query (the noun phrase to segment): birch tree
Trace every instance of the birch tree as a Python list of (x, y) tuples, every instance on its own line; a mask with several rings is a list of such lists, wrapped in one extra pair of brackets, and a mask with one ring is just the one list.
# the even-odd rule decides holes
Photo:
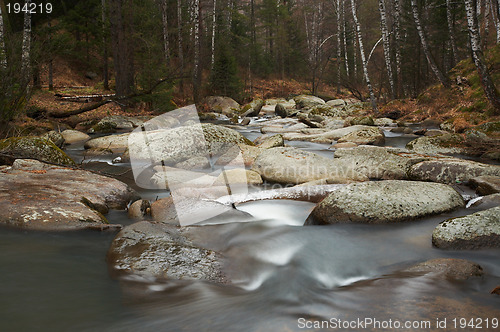
[(194, 0), (193, 6), (194, 34), (194, 56), (193, 65), (194, 63), (193, 70), (193, 99), (197, 102), (199, 98), (200, 74), (200, 46), (201, 48), (200, 41), (200, 4), (199, 0)]
[(181, 0), (177, 0), (177, 18), (178, 28), (177, 26), (178, 32), (178, 56), (181, 74), (181, 78), (179, 83), (179, 87), (182, 94), (183, 92), (183, 79), (182, 77), (184, 73), (184, 62), (183, 49), (183, 45), (182, 12), (182, 4)]
[[(21, 65), (21, 71), (24, 79), (27, 84), (30, 81), (31, 69), (30, 63), (31, 59), (31, 14), (29, 10), (24, 12), (23, 36), (22, 44)], [(30, 9), (31, 0), (25, 0), (25, 5)]]
[(341, 29), (342, 25), (341, 14), (341, 0), (336, 0), (337, 22), (337, 76), (337, 93), (340, 94), (341, 92), (341, 51), (342, 53), (341, 44)]
[(168, 33), (168, 9), (167, 0), (160, 0), (160, 6), (162, 21), (163, 44), (163, 46), (165, 62), (168, 63), (170, 56), (170, 51)]
[(365, 56), (362, 37), (361, 28), (357, 15), (356, 9), (356, 5), (355, 0), (351, 0), (352, 11), (354, 22), (356, 29), (359, 46), (363, 69), (364, 77), (369, 91), (371, 103), (373, 110), (377, 110), (377, 104), (372, 86), (369, 75), (368, 71), (367, 62)]
[(344, 55), (344, 59), (347, 77), (350, 77), (350, 71), (348, 54), (347, 39), (346, 33), (347, 27), (347, 21), (345, 18), (345, 0), (341, 0), (342, 17), (343, 21), (343, 39)]
[(413, 15), (414, 20), (424, 53), (429, 64), (433, 72), (442, 85), (446, 88), (450, 88), (450, 83), (448, 79), (441, 71), (438, 67), (430, 51), (424, 31), (421, 22), (417, 4), (415, 0), (411, 0), (411, 4)]
[(453, 18), (452, 11), (452, 1), (450, 0), (446, 0), (447, 22), (450, 41), (452, 49), (453, 57), (453, 65), (454, 65), (458, 63), (458, 51), (456, 43), (456, 39), (455, 35)]
[(7, 57), (5, 45), (5, 36), (3, 18), (2, 8), (0, 5), (0, 69), (6, 70), (8, 65), (7, 61)]
[(215, 45), (216, 27), (217, 23), (216, 18), (217, 1), (213, 0), (212, 20), (212, 27), (211, 46), (211, 69), (213, 69), (215, 61)]
[(403, 86), (402, 69), (402, 57), (401, 50), (402, 46), (401, 29), (401, 8), (399, 0), (393, 0), (394, 10), (394, 25), (395, 43), (396, 71), (398, 86), (398, 95), (401, 95), (401, 90)]
[(108, 50), (108, 46), (106, 26), (106, 0), (101, 0), (101, 9), (102, 31), (103, 54), (103, 87), (105, 90), (109, 90), (109, 75)]
[(489, 0), (492, 16), (493, 23), (495, 27), (496, 33), (496, 44), (499, 44), (500, 42), (500, 21), (499, 12), (497, 11), (498, 1), (496, 6), (494, 2), (495, 0)]
[(393, 73), (392, 68), (392, 63), (390, 51), (390, 46), (389, 33), (387, 21), (387, 16), (385, 2), (384, 0), (379, 0), (379, 9), (381, 17), (381, 28), (383, 43), (384, 55), (390, 87), (392, 97), (394, 100), (396, 95), (395, 90), (395, 85)]
[(479, 28), (477, 18), (476, 8), (473, 0), (464, 0), (465, 4), (470, 42), (473, 60), (476, 67), (486, 96), (489, 101), (496, 110), (496, 114), (500, 114), (500, 95), (494, 84), (488, 70), (480, 44)]

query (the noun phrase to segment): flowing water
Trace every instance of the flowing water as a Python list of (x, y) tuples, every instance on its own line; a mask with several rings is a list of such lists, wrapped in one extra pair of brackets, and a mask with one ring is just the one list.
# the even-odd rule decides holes
[[(314, 205), (310, 202), (277, 201), (262, 201), (240, 204), (238, 208), (253, 215), (255, 221), (206, 227), (206, 242), (222, 252), (227, 258), (226, 270), (234, 282), (232, 286), (222, 286), (200, 281), (158, 281), (129, 277), (116, 281), (109, 277), (105, 256), (115, 234), (103, 232), (45, 233), (0, 229), (0, 331), (280, 331), (325, 330), (359, 319), (373, 325), (361, 325), (368, 330), (381, 330), (390, 321), (409, 321), (413, 324), (431, 324), (432, 329), (418, 328), (412, 330), (437, 330), (438, 323), (446, 321), (448, 329), (460, 323), (460, 318), (482, 319), (482, 331), (492, 330), (491, 318), (500, 318), (500, 297), (488, 293), (500, 283), (500, 250), (458, 251), (443, 251), (431, 247), (431, 234), (436, 225), (444, 219), (474, 212), (466, 209), (417, 221), (392, 225), (342, 225), (301, 227)], [(447, 280), (428, 274), (409, 273), (402, 270), (415, 263), (438, 257), (463, 258), (478, 262), (484, 269), (487, 275), (464, 282)], [(118, 177), (130, 182), (127, 165), (109, 166), (110, 157), (87, 166), (115, 172)], [(295, 141), (293, 145), (331, 157), (333, 153), (328, 146)], [(108, 214), (109, 221), (126, 225), (132, 223), (121, 210)], [(388, 139), (387, 145), (402, 147), (409, 137), (394, 136)], [(148, 199), (163, 197), (169, 193), (141, 190), (142, 196)], [(76, 157), (81, 154), (81, 147), (69, 152)], [(243, 132), (253, 139), (257, 131)]]

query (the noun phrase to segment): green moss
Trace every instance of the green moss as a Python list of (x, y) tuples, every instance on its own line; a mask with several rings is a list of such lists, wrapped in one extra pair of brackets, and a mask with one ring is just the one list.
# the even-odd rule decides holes
[(486, 133), (500, 132), (500, 121), (496, 121), (498, 122), (490, 122), (480, 125), (475, 129), (482, 131)]
[(0, 152), (11, 156), (14, 158), (30, 158), (55, 164), (66, 165), (76, 165), (76, 163), (52, 142), (46, 139), (35, 137), (12, 137), (4, 140), (0, 140)]
[(95, 125), (91, 128), (91, 132), (98, 133), (112, 133), (116, 132), (117, 124), (113, 122), (107, 121), (102, 122), (102, 121)]

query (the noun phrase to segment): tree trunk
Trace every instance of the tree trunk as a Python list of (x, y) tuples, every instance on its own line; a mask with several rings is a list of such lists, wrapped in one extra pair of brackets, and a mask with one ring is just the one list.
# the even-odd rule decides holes
[[(23, 79), (25, 84), (29, 84), (31, 77), (31, 20), (31, 16), (30, 11), (25, 11), (24, 16), (23, 34), (22, 47), (21, 70)], [(25, 0), (25, 4), (29, 9), (32, 0)]]
[(341, 11), (340, 0), (336, 0), (337, 20), (337, 62), (336, 60), (337, 66), (337, 94), (341, 94), (341, 25), (342, 21), (341, 20)]
[(178, 57), (180, 65), (181, 77), (179, 82), (179, 86), (181, 94), (183, 94), (184, 90), (183, 77), (182, 79), (184, 72), (184, 64), (183, 47), (182, 14), (182, 7), (181, 0), (177, 0), (177, 9), (178, 31)]
[(396, 70), (398, 89), (398, 94), (397, 92), (398, 97), (405, 94), (406, 88), (405, 90), (403, 81), (402, 72), (402, 57), (401, 50), (402, 46), (401, 29), (401, 8), (399, 0), (393, 0), (394, 8), (394, 23), (395, 43), (396, 53), (395, 51), (396, 63)]
[(4, 70), (7, 69), (8, 62), (7, 59), (7, 55), (5, 45), (5, 36), (3, 18), (2, 8), (0, 5), (0, 69)]
[(454, 29), (454, 25), (452, 11), (452, 1), (450, 0), (446, 0), (447, 12), (447, 20), (449, 36), (450, 41), (453, 55), (453, 63), (452, 67), (458, 63), (458, 53)]
[(487, 67), (480, 44), (479, 28), (473, 0), (464, 0), (465, 4), (469, 34), (471, 49), (474, 62), (479, 74), (484, 91), (487, 98), (494, 108), (495, 108), (496, 114), (500, 114), (500, 95), (494, 84)]
[(389, 79), (391, 93), (392, 99), (395, 99), (396, 94), (395, 89), (395, 85), (392, 67), (392, 62), (390, 50), (389, 32), (387, 22), (386, 8), (384, 0), (379, 0), (379, 9), (381, 17), (381, 29), (383, 41), (384, 55), (388, 75)]
[(432, 70), (435, 75), (442, 85), (446, 88), (450, 88), (450, 83), (448, 79), (441, 71), (438, 67), (430, 51), (421, 23), (417, 5), (416, 0), (411, 0), (411, 4), (413, 13), (414, 20), (420, 39), (423, 51)]
[(365, 56), (362, 37), (361, 28), (359, 21), (357, 17), (355, 0), (351, 0), (352, 11), (358, 39), (363, 68), (364, 77), (370, 94), (371, 103), (373, 110), (377, 111), (377, 104), (372, 86), (369, 75), (368, 71), (367, 62)]
[(106, 0), (101, 0), (101, 10), (102, 28), (102, 32), (103, 36), (102, 40), (103, 44), (103, 86), (104, 90), (109, 90), (109, 77), (108, 44), (107, 39), (106, 22)]
[(120, 97), (132, 94), (134, 87), (134, 71), (133, 52), (131, 40), (132, 32), (130, 14), (131, 8), (126, 8), (130, 6), (130, 0), (110, 0), (110, 12), (111, 32), (113, 53), (116, 85), (116, 95)]
[(215, 45), (216, 27), (217, 22), (216, 20), (217, 16), (216, 18), (217, 1), (215, 0), (213, 0), (212, 22), (212, 31), (211, 50), (211, 69), (213, 70), (214, 65), (215, 61)]
[(200, 46), (201, 48), (200, 41), (200, 5), (199, 0), (194, 0), (194, 6), (193, 10), (194, 18), (193, 16), (194, 22), (194, 51), (193, 82), (193, 98), (196, 103), (199, 99), (200, 75)]
[(500, 42), (500, 17), (499, 15), (497, 5), (498, 7), (498, 1), (496, 5), (495, 4), (494, 0), (489, 0), (490, 2), (491, 11), (492, 15), (492, 20), (493, 20), (496, 31), (496, 44), (499, 44)]
[(344, 55), (344, 59), (346, 70), (346, 76), (350, 78), (350, 71), (348, 53), (347, 40), (346, 31), (347, 25), (347, 21), (345, 18), (345, 0), (341, 0), (342, 15), (343, 25), (343, 37)]
[(160, 0), (160, 6), (162, 17), (162, 21), (163, 43), (163, 47), (164, 51), (165, 63), (168, 64), (170, 56), (169, 46), (168, 29), (168, 9), (167, 0)]

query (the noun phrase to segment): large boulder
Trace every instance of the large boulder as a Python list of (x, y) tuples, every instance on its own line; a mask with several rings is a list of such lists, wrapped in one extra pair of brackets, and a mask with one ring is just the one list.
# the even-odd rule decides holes
[(309, 141), (317, 143), (321, 143), (330, 144), (334, 141), (339, 139), (354, 132), (364, 130), (373, 130), (374, 128), (370, 126), (366, 126), (358, 125), (335, 129), (331, 130), (325, 129), (316, 129), (319, 131), (316, 133), (306, 134), (297, 131), (307, 126), (302, 124), (302, 128), (297, 128), (294, 133), (291, 126), (282, 131), (284, 133), (283, 136), (285, 140), (298, 141)]
[(373, 118), (370, 116), (363, 116), (359, 117), (356, 117), (350, 120), (350, 124), (353, 125), (359, 125), (374, 126), (375, 124)]
[(340, 143), (346, 142), (350, 142), (355, 143), (361, 145), (385, 145), (385, 136), (383, 131), (379, 128), (375, 127), (363, 129), (356, 131), (352, 132), (346, 135), (341, 137), (338, 141)]
[(500, 248), (500, 207), (493, 208), (462, 217), (449, 219), (440, 223), (433, 232), (432, 237), (432, 242), (434, 246), (443, 249), (462, 250), (489, 248)]
[(116, 228), (120, 225), (108, 225), (104, 215), (110, 209), (125, 209), (129, 201), (136, 199), (138, 195), (125, 184), (115, 179), (95, 174), (89, 171), (79, 170), (46, 164), (33, 160), (17, 159), (12, 167), (4, 169), (0, 178), (0, 187), (4, 190), (0, 191), (0, 223), (19, 228), (41, 230), (67, 230)]
[(126, 227), (115, 237), (108, 252), (107, 261), (116, 276), (125, 275), (137, 275), (145, 277), (153, 277), (163, 279), (194, 280), (202, 280), (225, 284), (229, 282), (222, 270), (223, 262), (223, 256), (217, 252), (203, 247), (195, 242), (190, 235), (193, 230), (187, 227), (182, 228), (172, 225), (142, 221)]
[(58, 148), (62, 148), (65, 142), (64, 137), (59, 132), (52, 130), (41, 136), (41, 138), (47, 139), (48, 140), (54, 143)]
[(176, 197), (176, 200), (171, 196), (156, 201), (151, 204), (151, 215), (154, 220), (161, 223), (176, 225), (182, 225), (199, 223), (206, 224), (212, 224), (216, 223), (221, 224), (230, 221), (248, 219), (250, 215), (242, 211), (236, 209), (230, 205), (226, 205), (215, 201), (204, 200), (192, 197)]
[(365, 175), (371, 179), (394, 180), (401, 180), (408, 179), (408, 172), (411, 166), (428, 159), (417, 154), (408, 153), (400, 149), (372, 146), (361, 146), (354, 148), (341, 148), (336, 150), (333, 159), (343, 163), (348, 167), (352, 167), (358, 173)]
[(65, 144), (73, 144), (88, 141), (90, 138), (90, 136), (82, 132), (75, 130), (67, 129), (69, 130), (65, 130), (60, 134), (64, 137)]
[(456, 154), (465, 153), (465, 149), (461, 146), (464, 141), (463, 137), (457, 134), (446, 133), (441, 135), (429, 137), (427, 136), (418, 138), (409, 142), (406, 147), (407, 149), (418, 153), (427, 154)]
[(129, 151), (132, 161), (137, 160), (148, 160), (153, 163), (160, 164), (172, 165), (194, 157), (216, 155), (224, 153), (229, 149), (239, 144), (253, 145), (254, 144), (238, 132), (232, 129), (217, 125), (209, 124), (203, 124), (200, 126), (185, 126), (167, 130), (155, 130), (147, 132), (147, 140), (144, 139), (144, 134), (140, 132), (136, 132), (132, 133), (128, 141), (129, 145)]
[(464, 206), (464, 201), (461, 195), (451, 187), (443, 184), (395, 180), (359, 183), (348, 185), (332, 193), (316, 206), (306, 222), (307, 225), (316, 225), (342, 223), (389, 223), (413, 220), (419, 218), (449, 211)]
[(332, 160), (313, 153), (290, 147), (279, 147), (264, 151), (258, 156), (253, 165), (252, 169), (260, 174), (267, 181), (285, 184), (299, 184), (321, 179), (327, 179), (332, 183), (344, 183), (354, 181), (366, 181), (367, 178), (348, 168), (341, 164), (337, 164)]
[(294, 98), (294, 100), (296, 104), (297, 109), (307, 108), (311, 108), (318, 105), (326, 105), (326, 102), (322, 99), (318, 97), (310, 95), (299, 95)]
[(488, 195), (498, 193), (500, 193), (500, 176), (479, 176), (469, 180), (469, 185), (476, 190), (479, 195)]
[(35, 137), (12, 137), (6, 139), (0, 140), (0, 164), (12, 164), (15, 159), (22, 158), (28, 159), (30, 158), (53, 164), (64, 165), (75, 165), (75, 162), (51, 141), (43, 138)]
[(409, 177), (414, 180), (447, 183), (467, 182), (473, 178), (480, 176), (500, 176), (500, 166), (487, 164), (466, 160), (450, 158), (443, 158), (441, 159), (425, 161), (412, 166), (409, 171)]
[(131, 117), (119, 115), (114, 115), (106, 117), (101, 120), (89, 130), (89, 133), (109, 133), (114, 132), (117, 130), (130, 130), (137, 127), (141, 126), (145, 122), (152, 118), (150, 117)]
[(95, 138), (87, 141), (84, 145), (85, 149), (109, 149), (115, 153), (121, 153), (126, 151), (128, 147), (130, 133), (126, 133), (118, 135), (112, 135)]
[(284, 145), (284, 139), (282, 135), (281, 134), (277, 134), (264, 138), (262, 141), (258, 146), (259, 148), (268, 149), (278, 147), (283, 147)]
[(236, 112), (240, 111), (240, 105), (234, 100), (232, 98), (219, 96), (210, 96), (205, 98), (202, 102), (203, 106), (202, 108), (206, 109), (206, 111), (210, 112), (221, 113), (227, 116), (232, 116)]
[(415, 265), (403, 271), (406, 272), (431, 273), (451, 279), (458, 280), (466, 280), (472, 277), (478, 277), (484, 274), (482, 267), (478, 264), (473, 262), (462, 259), (444, 258), (438, 258), (436, 259), (432, 259)]
[(264, 105), (264, 101), (261, 99), (255, 99), (250, 103), (243, 106), (241, 112), (243, 113), (241, 117), (254, 117), (258, 116), (261, 110)]

